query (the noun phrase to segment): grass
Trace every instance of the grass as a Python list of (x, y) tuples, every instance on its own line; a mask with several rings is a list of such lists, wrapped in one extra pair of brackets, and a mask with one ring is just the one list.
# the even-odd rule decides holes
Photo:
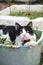
[(30, 18), (30, 19), (34, 19), (38, 17), (43, 17), (43, 12), (15, 12), (17, 13), (12, 12), (8, 15), (11, 16), (26, 16)]

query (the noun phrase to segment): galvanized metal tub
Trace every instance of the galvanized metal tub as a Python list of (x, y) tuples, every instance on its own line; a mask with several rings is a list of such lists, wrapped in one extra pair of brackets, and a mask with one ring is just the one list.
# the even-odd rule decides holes
[(41, 35), (40, 39), (37, 41), (37, 45), (34, 47), (30, 48), (22, 46), (20, 47), (21, 46), (17, 47), (12, 47), (6, 46), (2, 44), (0, 44), (0, 65), (39, 65), (40, 61), (41, 48), (41, 44), (43, 37), (43, 32), (41, 31), (42, 32)]

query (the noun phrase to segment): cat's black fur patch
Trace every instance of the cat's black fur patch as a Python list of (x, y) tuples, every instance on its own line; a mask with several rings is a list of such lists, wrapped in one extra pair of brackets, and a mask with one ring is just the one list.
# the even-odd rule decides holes
[(30, 40), (29, 38), (28, 40), (24, 40), (22, 44), (23, 45), (27, 42), (31, 41)]

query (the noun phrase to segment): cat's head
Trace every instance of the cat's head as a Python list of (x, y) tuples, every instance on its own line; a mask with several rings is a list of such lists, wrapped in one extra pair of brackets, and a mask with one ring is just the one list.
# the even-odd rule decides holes
[(31, 39), (30, 38), (30, 36), (33, 35), (33, 28), (32, 30), (33, 23), (30, 21), (26, 26), (22, 26), (18, 23), (15, 23), (15, 25), (16, 35), (20, 36), (23, 40)]

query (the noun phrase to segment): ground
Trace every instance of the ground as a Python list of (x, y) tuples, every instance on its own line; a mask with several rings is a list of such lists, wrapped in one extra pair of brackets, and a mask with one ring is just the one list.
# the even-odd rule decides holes
[(7, 3), (0, 3), (0, 10), (2, 10), (9, 6)]
[(43, 65), (43, 54), (42, 52), (41, 57), (40, 65)]

